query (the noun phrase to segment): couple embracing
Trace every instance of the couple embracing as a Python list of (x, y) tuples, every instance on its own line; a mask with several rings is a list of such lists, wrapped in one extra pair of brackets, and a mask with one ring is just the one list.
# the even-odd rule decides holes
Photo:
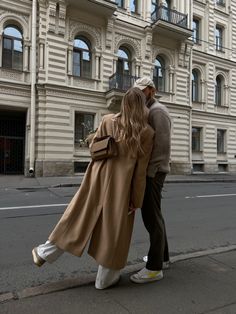
[(143, 221), (150, 238), (150, 246), (146, 261), (146, 267), (130, 277), (131, 281), (138, 283), (144, 283), (163, 279), (163, 269), (169, 265), (169, 253), (164, 220), (161, 211), (161, 194), (164, 181), (169, 170), (171, 121), (167, 108), (154, 99), (156, 90), (153, 81), (146, 76), (137, 80), (132, 88), (127, 91), (122, 100), (121, 109), (118, 114), (111, 114), (104, 116), (93, 139), (109, 135), (115, 138), (118, 153), (115, 157), (90, 162), (80, 188), (73, 198), (56, 226), (45, 243), (38, 246), (32, 250), (33, 260), (37, 266), (42, 266), (45, 262), (52, 263), (65, 251), (80, 257), (89, 242), (88, 253), (99, 263), (95, 285), (96, 289), (105, 289), (117, 283), (120, 278), (120, 271), (126, 265), (134, 221), (135, 211), (141, 208)]

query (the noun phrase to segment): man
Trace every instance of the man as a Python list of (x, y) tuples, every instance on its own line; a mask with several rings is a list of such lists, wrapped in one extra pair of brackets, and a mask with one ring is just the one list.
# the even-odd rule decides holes
[(166, 107), (158, 102), (154, 97), (156, 90), (154, 83), (149, 77), (142, 77), (135, 82), (134, 87), (137, 87), (142, 90), (146, 97), (146, 104), (149, 109), (149, 123), (155, 131), (155, 135), (153, 149), (147, 171), (146, 187), (142, 210), (142, 217), (146, 228), (149, 233), (150, 241), (150, 246), (147, 258), (146, 267), (130, 277), (131, 281), (138, 283), (144, 283), (159, 280), (163, 278), (162, 268), (168, 268), (169, 264), (169, 252), (164, 220), (161, 211), (161, 194), (166, 175), (169, 171), (171, 127), (171, 121), (169, 113)]

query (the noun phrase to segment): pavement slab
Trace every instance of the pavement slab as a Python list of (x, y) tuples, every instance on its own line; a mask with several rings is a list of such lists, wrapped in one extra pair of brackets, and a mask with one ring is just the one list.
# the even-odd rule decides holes
[(172, 264), (170, 269), (164, 272), (164, 278), (162, 281), (145, 284), (133, 284), (129, 279), (131, 268), (122, 273), (122, 277), (118, 285), (112, 288), (104, 290), (96, 290), (94, 287), (94, 282), (81, 286), (39, 296), (23, 298), (2, 303), (0, 306), (1, 314), (10, 314), (14, 313), (21, 314), (55, 314), (96, 314), (124, 314), (128, 313), (135, 314), (214, 314), (236, 314), (236, 269), (231, 263), (236, 260), (236, 250), (179, 261)]

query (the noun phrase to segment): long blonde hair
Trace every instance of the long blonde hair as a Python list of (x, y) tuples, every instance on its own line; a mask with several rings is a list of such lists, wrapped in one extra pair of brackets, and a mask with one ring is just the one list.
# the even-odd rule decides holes
[(126, 144), (131, 150), (133, 153), (138, 150), (138, 152), (143, 152), (141, 145), (141, 140), (140, 135), (142, 130), (147, 126), (147, 122), (148, 110), (145, 105), (145, 96), (143, 92), (138, 88), (134, 87), (129, 89), (125, 94), (122, 100), (120, 113), (117, 118), (117, 123), (119, 138), (120, 140), (124, 140)]

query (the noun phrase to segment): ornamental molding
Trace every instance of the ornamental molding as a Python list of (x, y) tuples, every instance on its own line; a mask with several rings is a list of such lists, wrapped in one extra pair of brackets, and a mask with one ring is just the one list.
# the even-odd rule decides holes
[(22, 27), (23, 35), (24, 39), (29, 40), (29, 16), (20, 14), (12, 11), (3, 11), (2, 14), (0, 10), (0, 33), (2, 33), (6, 23), (9, 21), (11, 24), (15, 22), (20, 26)]
[(89, 39), (91, 39), (93, 43), (96, 48), (101, 49), (101, 29), (86, 24), (82, 24), (76, 21), (70, 21), (69, 32), (69, 40), (73, 42), (75, 37), (80, 34), (84, 34), (84, 35), (89, 37)]
[(203, 77), (205, 76), (204, 65), (194, 64), (192, 66), (192, 72), (194, 70), (198, 70), (196, 71), (200, 72), (200, 76)]
[(167, 58), (168, 63), (170, 64), (174, 64), (174, 52), (170, 51), (169, 49), (161, 48), (154, 47), (152, 51), (152, 62), (155, 63), (155, 61), (158, 55), (162, 55)]
[(17, 96), (24, 96), (28, 98), (30, 94), (30, 87), (27, 92), (27, 90), (23, 90), (10, 88), (0, 87), (0, 94), (12, 95)]
[(123, 46), (127, 46), (131, 48), (135, 54), (136, 55), (132, 57), (141, 58), (141, 41), (124, 35), (122, 34), (116, 34), (115, 37), (115, 54), (117, 54), (119, 48), (123, 45)]

